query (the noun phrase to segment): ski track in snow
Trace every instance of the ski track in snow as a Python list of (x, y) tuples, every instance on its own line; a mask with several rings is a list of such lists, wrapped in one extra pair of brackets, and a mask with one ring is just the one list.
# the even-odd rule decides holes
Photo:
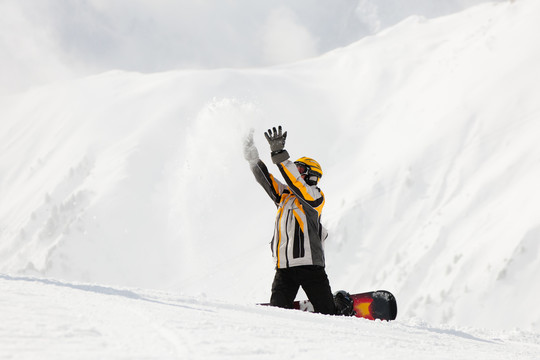
[(191, 298), (166, 292), (111, 287), (92, 284), (73, 283), (37, 278), (0, 275), (0, 307), (0, 359), (240, 359), (335, 359), (341, 357), (360, 359), (506, 359), (537, 359), (540, 354), (540, 338), (537, 334), (518, 331), (492, 331), (433, 326), (413, 320), (398, 320), (389, 322), (329, 316), (251, 305), (240, 305), (199, 298)]

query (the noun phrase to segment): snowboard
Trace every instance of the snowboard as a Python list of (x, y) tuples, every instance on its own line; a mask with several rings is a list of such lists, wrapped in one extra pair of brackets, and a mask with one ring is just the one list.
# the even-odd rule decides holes
[[(378, 319), (383, 320), (394, 320), (397, 315), (397, 303), (393, 294), (385, 290), (374, 291), (355, 294), (350, 295), (353, 300), (353, 306), (356, 317), (372, 320)], [(309, 300), (294, 301), (294, 309), (310, 312), (314, 312), (313, 306)], [(270, 304), (261, 304), (265, 306)]]

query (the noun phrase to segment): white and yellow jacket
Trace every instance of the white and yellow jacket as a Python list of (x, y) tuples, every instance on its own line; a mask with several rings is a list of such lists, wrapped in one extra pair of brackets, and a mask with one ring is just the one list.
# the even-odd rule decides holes
[(323, 193), (318, 187), (307, 185), (301, 176), (293, 162), (287, 159), (277, 164), (277, 165), (287, 185), (283, 184), (270, 174), (265, 164), (260, 160), (251, 167), (256, 178), (277, 206), (277, 213), (274, 232), (271, 245), (272, 251), (276, 264), (276, 268), (286, 268), (304, 265), (314, 265), (325, 266), (323, 243), (327, 236), (327, 232), (320, 222), (321, 213), (325, 202)]

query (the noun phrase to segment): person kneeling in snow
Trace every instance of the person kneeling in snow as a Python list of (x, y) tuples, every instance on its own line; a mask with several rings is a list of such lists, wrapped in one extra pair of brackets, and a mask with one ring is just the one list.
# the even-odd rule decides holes
[(311, 158), (303, 157), (294, 162), (290, 161), (288, 152), (284, 148), (287, 135), (280, 126), (266, 132), (265, 136), (270, 145), (272, 162), (276, 164), (285, 181), (286, 185), (277, 180), (268, 170), (265, 164), (260, 160), (258, 151), (254, 144), (252, 131), (246, 139), (244, 146), (244, 154), (258, 183), (264, 188), (277, 207), (277, 214), (271, 247), (276, 266), (276, 271), (272, 287), (270, 305), (285, 308), (293, 308), (294, 300), (301, 285), (314, 308), (315, 312), (326, 314), (353, 315), (352, 300), (347, 292), (342, 291), (332, 294), (325, 268), (325, 261), (323, 243), (327, 236), (327, 232), (320, 222), (321, 215), (325, 200), (324, 195), (317, 185), (323, 174), (320, 164)]

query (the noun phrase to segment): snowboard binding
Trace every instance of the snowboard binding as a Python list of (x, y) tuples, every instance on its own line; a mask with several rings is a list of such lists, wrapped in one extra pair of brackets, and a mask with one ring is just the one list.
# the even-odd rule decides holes
[(339, 290), (334, 295), (334, 300), (336, 311), (336, 315), (349, 316), (355, 316), (356, 314), (354, 307), (354, 302), (349, 293), (343, 290)]

